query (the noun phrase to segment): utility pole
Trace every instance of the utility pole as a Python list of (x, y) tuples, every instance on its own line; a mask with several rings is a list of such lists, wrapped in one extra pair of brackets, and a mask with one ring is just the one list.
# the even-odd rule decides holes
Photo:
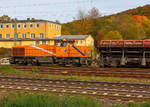
[(17, 19), (15, 17), (14, 22), (14, 46), (16, 46), (17, 33)]
[(93, 8), (93, 0), (90, 0), (90, 7)]

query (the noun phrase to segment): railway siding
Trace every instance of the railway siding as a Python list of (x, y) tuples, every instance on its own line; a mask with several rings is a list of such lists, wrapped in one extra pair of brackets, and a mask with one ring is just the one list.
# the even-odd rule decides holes
[[(80, 81), (62, 80), (38, 78), (28, 78), (22, 77), (4, 76), (0, 76), (0, 85), (1, 83), (0, 89), (7, 90), (7, 89), (12, 90), (18, 90), (33, 91), (37, 91), (57, 93), (76, 94), (82, 95), (86, 95), (93, 96), (99, 98), (105, 98), (112, 99), (129, 101), (130, 100), (135, 100), (142, 101), (149, 100), (150, 98), (150, 94), (149, 87), (150, 89), (150, 84), (144, 84), (130, 83), (126, 83), (108, 82), (102, 82), (94, 81), (96, 82), (86, 81)], [(124, 87), (121, 87), (122, 86)]]
[[(101, 68), (85, 67), (64, 67), (48, 66), (40, 66), (38, 67), (39, 66), (35, 67), (38, 71), (38, 73), (42, 74), (59, 75), (66, 75), (73, 76), (71, 75), (87, 76), (105, 77), (115, 77), (132, 78), (145, 78), (149, 79), (150, 77), (150, 69), (146, 68)], [(32, 72), (33, 66), (20, 66), (12, 65), (13, 68), (23, 71), (28, 71)]]

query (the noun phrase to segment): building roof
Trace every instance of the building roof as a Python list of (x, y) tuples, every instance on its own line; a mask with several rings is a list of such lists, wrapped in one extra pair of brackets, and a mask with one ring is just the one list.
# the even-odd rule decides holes
[(13, 19), (8, 21), (0, 21), (0, 23), (16, 23), (14, 22), (19, 23), (26, 23), (39, 22), (48, 22), (56, 24), (60, 24), (58, 23), (46, 20), (38, 19), (33, 19), (35, 18), (29, 19), (29, 18), (26, 20), (17, 20)]
[(86, 39), (89, 35), (60, 35), (62, 36), (58, 36), (53, 38), (21, 38), (13, 39), (15, 38), (4, 39), (0, 39), (0, 41), (36, 41), (49, 40), (65, 40), (63, 39), (70, 40), (82, 40)]
[(62, 39), (71, 40), (82, 40), (86, 39), (89, 35), (60, 35), (62, 36), (57, 36), (51, 39), (56, 40), (64, 40)]

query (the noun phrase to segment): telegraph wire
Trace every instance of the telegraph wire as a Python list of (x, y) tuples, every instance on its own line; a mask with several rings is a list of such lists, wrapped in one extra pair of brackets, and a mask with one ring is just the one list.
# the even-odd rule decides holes
[[(3, 13), (4, 15), (4, 13), (9, 15), (10, 16), (16, 17), (18, 18), (25, 17), (23, 18), (30, 17), (35, 16), (33, 17), (38, 18), (43, 17), (45, 19), (50, 19), (52, 16), (56, 21), (56, 18), (62, 18), (64, 21), (66, 17), (67, 18), (67, 20), (69, 15), (70, 19), (74, 19), (73, 18), (80, 8), (84, 8), (85, 10), (85, 8), (90, 9), (93, 5), (93, 0), (71, 0), (73, 1), (59, 2), (55, 2), (49, 3), (51, 2), (45, 3), (38, 3), (28, 4), (26, 3), (23, 5), (18, 4), (20, 5), (13, 4), (15, 5), (9, 5), (8, 3), (8, 6), (2, 5), (4, 6), (0, 6), (1, 11), (1, 15)], [(37, 8), (48, 8), (47, 9), (45, 12), (44, 9), (40, 10), (42, 11), (37, 11)], [(63, 12), (61, 11), (66, 11), (69, 10), (69, 12)], [(63, 7), (64, 5), (66, 9), (63, 9)], [(26, 10), (31, 10), (29, 11)], [(54, 7), (55, 5), (55, 9)], [(56, 14), (57, 12), (57, 16)], [(72, 14), (73, 13), (75, 14)]]

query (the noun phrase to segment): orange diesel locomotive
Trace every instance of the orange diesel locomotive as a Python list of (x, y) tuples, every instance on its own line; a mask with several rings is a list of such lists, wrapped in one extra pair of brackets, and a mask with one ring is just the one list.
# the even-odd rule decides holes
[(12, 47), (12, 56), (10, 60), (10, 63), (13, 64), (22, 64), (26, 65), (28, 64), (37, 65), (51, 63), (49, 64), (54, 64), (65, 65), (70, 64), (78, 66), (88, 64), (90, 64), (91, 60), (90, 47), (86, 46), (76, 46), (74, 45), (74, 41), (55, 41), (55, 44), (53, 46), (47, 45), (38, 45), (22, 46), (18, 46)]

